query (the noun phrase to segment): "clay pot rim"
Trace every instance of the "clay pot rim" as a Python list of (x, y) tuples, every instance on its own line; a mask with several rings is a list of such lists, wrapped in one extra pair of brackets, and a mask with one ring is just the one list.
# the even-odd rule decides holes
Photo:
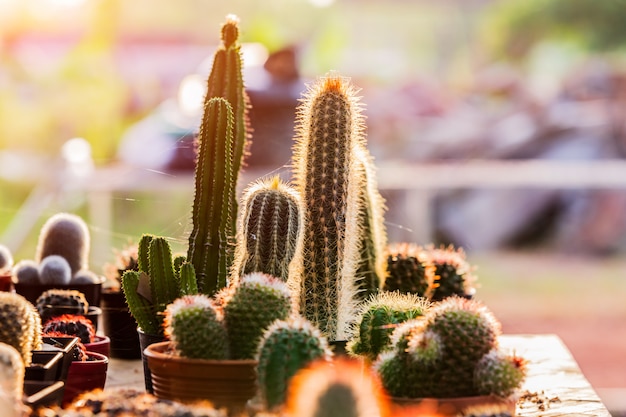
[(477, 395), (473, 396), (453, 397), (422, 397), (418, 398), (402, 397), (396, 397), (390, 396), (389, 398), (390, 400), (399, 404), (406, 403), (413, 403), (421, 401), (453, 402), (463, 402), (475, 400), (475, 401), (484, 400), (501, 401), (499, 402), (517, 401), (517, 396), (514, 394), (510, 396), (506, 397), (496, 396), (498, 395), (489, 394), (491, 395)]
[(173, 342), (169, 341), (164, 341), (151, 344), (145, 348), (144, 353), (147, 357), (159, 360), (175, 360), (192, 364), (197, 363), (223, 365), (237, 365), (256, 366), (259, 361), (252, 359), (211, 359), (189, 358), (181, 356), (175, 353), (173, 347)]

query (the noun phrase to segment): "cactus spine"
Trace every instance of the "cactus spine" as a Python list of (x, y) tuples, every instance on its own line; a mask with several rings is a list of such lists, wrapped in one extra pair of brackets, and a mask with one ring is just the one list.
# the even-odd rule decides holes
[(196, 282), (195, 270), (190, 263), (183, 262), (177, 270), (174, 265), (170, 246), (165, 238), (144, 233), (138, 244), (138, 271), (130, 270), (125, 271), (122, 277), (122, 288), (129, 308), (138, 325), (147, 334), (163, 334), (163, 312), (168, 305), (180, 296), (198, 293)]
[(298, 109), (296, 141), (294, 148), (294, 172), (298, 190), (304, 201), (306, 224), (304, 234), (304, 255), (300, 308), (304, 316), (318, 326), (330, 340), (346, 340), (353, 311), (358, 299), (355, 275), (359, 265), (362, 223), (358, 223), (359, 213), (359, 193), (363, 185), (362, 176), (357, 175), (357, 165), (354, 160), (355, 149), (364, 143), (364, 125), (360, 102), (356, 96), (356, 90), (349, 82), (335, 75), (329, 75), (310, 87)]
[(189, 358), (212, 359), (225, 359), (228, 355), (228, 351), (226, 331), (223, 324), (222, 319), (210, 298), (202, 294), (184, 296), (176, 300), (167, 307), (164, 320), (165, 334), (170, 337), (180, 355)]
[(286, 282), (299, 280), (302, 266), (302, 244), (304, 221), (300, 198), (296, 191), (288, 185), (280, 181), (279, 176), (271, 179), (259, 181), (250, 186), (244, 193), (238, 224), (238, 232), (236, 252), (233, 267), (233, 275), (237, 277), (246, 275), (253, 272), (261, 272), (278, 278)]
[(265, 332), (259, 345), (258, 360), (258, 380), (261, 396), (268, 409), (272, 409), (284, 403), (288, 385), (291, 379), (296, 372), (313, 362), (319, 360), (331, 361), (332, 354), (325, 339), (317, 329), (307, 320), (297, 315), (286, 320), (280, 320), (273, 323)]
[(397, 243), (389, 246), (387, 250), (387, 276), (383, 289), (386, 291), (396, 291), (413, 294), (430, 299), (435, 291), (437, 277), (435, 274), (435, 266), (431, 263), (430, 258), (422, 247), (417, 245), (406, 243)]
[(233, 256), (232, 250), (237, 210), (236, 189), (239, 171), (242, 165), (248, 138), (248, 121), (247, 117), (248, 101), (243, 85), (241, 56), (238, 41), (238, 20), (233, 16), (229, 16), (222, 28), (222, 44), (215, 53), (211, 72), (208, 78), (204, 112), (198, 139), (198, 155), (195, 174), (195, 193), (192, 214), (193, 229), (190, 235), (187, 258), (195, 267), (199, 290), (207, 294), (213, 294), (227, 285), (227, 277)]
[(3, 324), (0, 327), (0, 341), (14, 347), (21, 355), (24, 364), (29, 365), (31, 361), (32, 355), (31, 350), (40, 349), (42, 344), (42, 330), (41, 319), (35, 307), (25, 298), (17, 293), (5, 292), (0, 292), (0, 322)]
[(448, 297), (455, 295), (463, 297), (473, 296), (475, 291), (474, 284), (476, 278), (473, 274), (473, 267), (467, 262), (465, 253), (461, 247), (456, 249), (452, 246), (435, 248), (431, 244), (426, 250), (427, 255), (431, 264), (435, 266), (436, 283), (436, 287), (432, 297), (432, 301), (440, 301)]

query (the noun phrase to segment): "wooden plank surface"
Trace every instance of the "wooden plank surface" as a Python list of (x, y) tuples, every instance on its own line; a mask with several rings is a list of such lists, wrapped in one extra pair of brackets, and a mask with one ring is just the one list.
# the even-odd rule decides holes
[[(582, 373), (570, 352), (557, 335), (503, 335), (500, 340), (502, 348), (514, 351), (528, 360), (529, 375), (521, 391), (522, 397), (517, 404), (517, 415), (523, 417), (578, 416), (611, 417), (609, 412)], [(129, 388), (144, 390), (143, 370), (141, 360), (129, 360), (111, 359), (105, 389), (122, 388)]]

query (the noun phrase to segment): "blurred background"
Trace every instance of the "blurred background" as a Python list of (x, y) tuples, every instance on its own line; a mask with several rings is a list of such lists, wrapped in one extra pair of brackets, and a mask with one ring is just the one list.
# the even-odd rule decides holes
[[(626, 147), (626, 0), (417, 0), (228, 0), (0, 0), (0, 241), (12, 250), (16, 260), (33, 257), (39, 226), (56, 211), (70, 211), (83, 215), (92, 230), (92, 269), (96, 271), (113, 258), (113, 251), (147, 233), (166, 235), (182, 249), (186, 243), (192, 194), (193, 140), (199, 121), (204, 84), (226, 14), (239, 16), (246, 85), (252, 102), (251, 121), (254, 133), (245, 181), (274, 173), (288, 179), (295, 107), (308, 82), (334, 69), (360, 87), (367, 119), (368, 145), (378, 164), (380, 188), (388, 204), (387, 224), (390, 241), (462, 245), (479, 276), (479, 294), (502, 321), (506, 333), (558, 333), (566, 342), (589, 380), (616, 413), (626, 409), (626, 302), (626, 169), (623, 163)], [(147, 176), (136, 179), (128, 167), (139, 169)]]

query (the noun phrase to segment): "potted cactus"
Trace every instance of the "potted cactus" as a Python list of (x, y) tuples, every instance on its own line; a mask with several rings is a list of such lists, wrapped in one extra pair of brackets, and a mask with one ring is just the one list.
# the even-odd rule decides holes
[(393, 347), (391, 351), (381, 354), (373, 367), (380, 376), (384, 388), (398, 405), (413, 405), (425, 398), (434, 399), (440, 404), (439, 412), (445, 415), (453, 415), (469, 405), (486, 404), (506, 404), (514, 413), (516, 400), (515, 394), (525, 378), (526, 371), (524, 358), (502, 352), (499, 347), (500, 324), (490, 311), (480, 302), (454, 296), (436, 304), (424, 314), (423, 318), (406, 322), (395, 330), (392, 337)]
[(256, 393), (256, 354), (258, 345), (265, 330), (274, 320), (285, 319), (293, 312), (293, 301), (285, 283), (274, 277), (259, 273), (254, 273), (244, 277), (235, 285), (221, 291), (213, 297), (203, 294), (180, 297), (166, 308), (164, 326), (170, 341), (150, 345), (145, 350), (151, 375), (154, 392), (157, 397), (185, 402), (209, 400), (218, 406), (224, 406), (234, 410), (243, 410), (246, 404)]
[(22, 260), (16, 263), (13, 269), (13, 279), (16, 292), (25, 296), (30, 302), (35, 303), (38, 297), (45, 291), (51, 289), (70, 289), (82, 292), (91, 306), (99, 306), (102, 286), (104, 278), (90, 271), (88, 262), (90, 246), (90, 236), (88, 226), (80, 216), (68, 213), (56, 213), (45, 222), (40, 231), (34, 260), (28, 259)]
[(8, 247), (0, 244), (0, 291), (13, 291), (12, 276), (11, 271), (13, 267), (13, 259), (12, 254)]

